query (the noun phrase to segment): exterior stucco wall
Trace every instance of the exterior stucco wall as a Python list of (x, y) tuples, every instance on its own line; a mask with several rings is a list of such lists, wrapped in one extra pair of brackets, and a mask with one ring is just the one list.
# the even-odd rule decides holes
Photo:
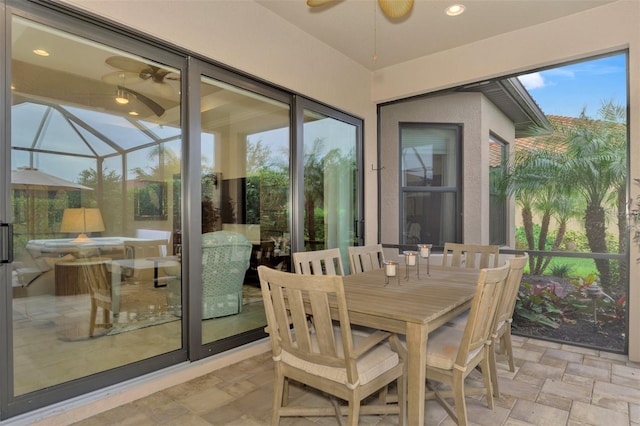
[[(488, 166), (489, 158), (489, 146), (488, 142), (491, 134), (496, 136), (507, 144), (506, 151), (508, 156), (515, 152), (515, 130), (514, 123), (510, 120), (491, 102), (486, 97), (482, 97), (482, 106), (481, 133), (482, 139), (478, 145), (481, 149), (482, 167), (480, 168), (481, 174), (480, 182), (476, 183), (478, 192), (482, 191), (483, 197), (481, 207), (483, 211), (489, 211), (489, 196), (488, 192), (489, 184), (489, 170)], [(515, 248), (515, 204), (512, 199), (511, 202), (507, 202), (507, 223), (504, 224), (507, 230), (506, 246)], [(483, 244), (488, 244), (490, 240), (489, 227), (490, 219), (488, 215), (483, 218), (483, 222), (479, 228), (480, 236), (478, 240)]]
[(462, 164), (463, 224), (463, 241), (470, 243), (489, 243), (489, 175), (488, 168), (489, 148), (488, 143), (490, 130), (508, 142), (513, 141), (515, 133), (513, 124), (489, 101), (480, 93), (460, 93), (436, 96), (386, 105), (381, 108), (380, 119), (381, 195), (381, 243), (399, 244), (399, 234), (400, 185), (399, 178), (399, 123), (438, 123), (457, 124), (462, 126)]

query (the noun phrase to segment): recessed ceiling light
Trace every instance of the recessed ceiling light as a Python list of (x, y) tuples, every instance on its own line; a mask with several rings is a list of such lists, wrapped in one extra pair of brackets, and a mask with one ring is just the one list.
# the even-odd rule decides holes
[(132, 116), (138, 116), (139, 114), (138, 112), (134, 111), (130, 111), (128, 114)]
[(461, 4), (455, 4), (445, 9), (445, 13), (450, 16), (456, 16), (462, 14), (465, 10), (465, 6)]
[(46, 57), (50, 55), (49, 52), (43, 49), (34, 49), (33, 52), (34, 53), (37, 55), (41, 56)]

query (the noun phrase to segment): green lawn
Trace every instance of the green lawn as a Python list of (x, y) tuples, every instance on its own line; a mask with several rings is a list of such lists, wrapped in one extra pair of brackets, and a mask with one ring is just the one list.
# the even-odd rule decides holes
[[(569, 265), (568, 276), (571, 277), (586, 277), (590, 274), (597, 274), (597, 269), (593, 259), (568, 258), (558, 257), (554, 257), (547, 268), (544, 272), (545, 275), (552, 275), (553, 268), (562, 265)], [(528, 266), (524, 272), (529, 273)]]

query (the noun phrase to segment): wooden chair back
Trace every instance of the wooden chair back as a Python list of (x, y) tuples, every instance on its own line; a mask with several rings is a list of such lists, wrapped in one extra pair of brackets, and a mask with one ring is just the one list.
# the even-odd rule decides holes
[[(404, 425), (405, 389), (403, 378), (405, 369), (399, 339), (390, 333), (377, 330), (372, 333), (352, 332), (344, 289), (343, 277), (338, 275), (312, 275), (306, 276), (280, 271), (259, 265), (258, 271), (272, 349), (276, 377), (274, 381), (272, 424), (277, 425), (281, 416), (323, 415), (337, 415), (339, 422), (343, 410), (326, 409), (315, 406), (305, 407), (288, 403), (288, 381), (293, 380), (315, 388), (348, 402), (348, 425), (357, 426), (361, 408), (361, 401), (375, 392), (381, 391), (378, 404), (372, 403), (361, 409), (370, 409), (372, 414), (400, 413), (399, 423)], [(398, 404), (387, 404), (386, 386), (398, 379)]]
[(356, 274), (382, 268), (385, 260), (382, 244), (373, 244), (375, 245), (359, 246), (352, 246), (348, 247), (349, 263), (351, 274)]
[(449, 267), (463, 267), (472, 269), (495, 268), (499, 266), (499, 246), (495, 245), (481, 245), (453, 243), (447, 242), (444, 247), (443, 256), (443, 261), (442, 266)]
[(498, 325), (506, 321), (511, 320), (515, 307), (515, 305), (523, 274), (525, 265), (527, 264), (529, 256), (526, 252), (523, 256), (515, 257), (509, 260), (508, 263), (510, 267), (505, 289), (503, 293), (496, 317), (496, 322)]
[[(352, 354), (353, 344), (343, 285), (342, 277), (337, 275), (314, 275), (301, 279), (299, 275), (275, 270), (265, 267), (258, 268), (268, 327), (275, 357), (279, 356), (283, 350), (297, 357), (319, 365), (330, 367), (346, 368), (349, 382), (353, 384), (358, 382), (358, 374)], [(336, 340), (331, 314), (329, 300), (336, 300), (341, 341)], [(306, 314), (312, 315), (314, 327), (310, 327)]]
[(302, 252), (293, 253), (294, 270), (297, 274), (314, 275), (337, 275), (344, 276), (344, 271), (341, 256), (339, 248)]
[(462, 368), (466, 368), (470, 355), (480, 350), (491, 340), (496, 314), (502, 293), (504, 290), (510, 266), (506, 264), (501, 267), (495, 268), (486, 268), (481, 270), (469, 315), (457, 356), (456, 361), (456, 365)]

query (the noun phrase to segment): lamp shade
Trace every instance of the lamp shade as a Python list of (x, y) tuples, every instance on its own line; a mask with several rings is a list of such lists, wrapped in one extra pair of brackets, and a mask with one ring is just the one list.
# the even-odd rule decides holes
[(74, 242), (88, 242), (92, 241), (87, 237), (86, 233), (95, 232), (101, 232), (105, 230), (104, 223), (101, 214), (100, 209), (96, 208), (70, 208), (64, 210), (60, 230), (61, 232), (74, 233), (81, 233)]

